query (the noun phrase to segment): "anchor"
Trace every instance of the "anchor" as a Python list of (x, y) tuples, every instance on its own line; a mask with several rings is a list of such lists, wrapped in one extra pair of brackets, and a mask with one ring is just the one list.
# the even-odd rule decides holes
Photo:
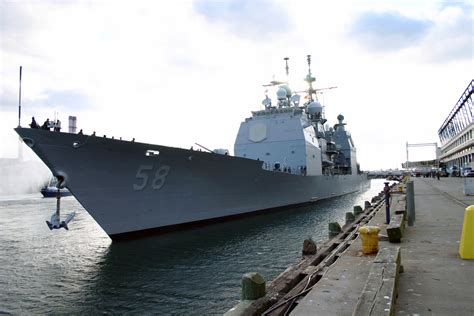
[(56, 208), (56, 212), (52, 214), (50, 221), (45, 220), (47, 225), (50, 230), (64, 228), (69, 231), (68, 224), (74, 217), (75, 215), (75, 211), (67, 215), (66, 219), (63, 221), (60, 220), (60, 204), (61, 194), (60, 189), (62, 184), (65, 178), (57, 176), (58, 181), (56, 186), (57, 188), (56, 197), (57, 201)]

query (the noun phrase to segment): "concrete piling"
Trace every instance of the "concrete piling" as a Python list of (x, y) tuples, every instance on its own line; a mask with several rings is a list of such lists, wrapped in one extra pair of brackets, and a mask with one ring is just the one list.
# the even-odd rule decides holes
[(329, 239), (331, 239), (338, 235), (340, 232), (341, 234), (342, 229), (339, 223), (337, 222), (332, 222), (328, 224), (329, 232), (328, 237), (329, 235)]
[(371, 207), (372, 206), (370, 202), (369, 201), (365, 201), (364, 204), (364, 209), (367, 209)]
[(259, 273), (255, 272), (251, 272), (243, 275), (242, 280), (242, 300), (255, 300), (260, 298), (265, 295), (265, 281), (263, 277)]

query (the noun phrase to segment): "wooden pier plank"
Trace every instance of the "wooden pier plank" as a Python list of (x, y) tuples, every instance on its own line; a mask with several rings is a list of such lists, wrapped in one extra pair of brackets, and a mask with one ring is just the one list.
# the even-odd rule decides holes
[(398, 278), (401, 260), (400, 251), (400, 247), (387, 247), (380, 250), (375, 260), (371, 266), (368, 277), (361, 295), (353, 312), (353, 316), (372, 315), (393, 315), (394, 311), (394, 306), (397, 293), (398, 283)]

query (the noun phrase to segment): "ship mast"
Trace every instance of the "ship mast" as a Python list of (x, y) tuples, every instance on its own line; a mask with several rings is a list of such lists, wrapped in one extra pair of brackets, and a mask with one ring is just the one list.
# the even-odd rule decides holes
[(308, 71), (308, 73), (305, 79), (304, 80), (308, 83), (309, 87), (308, 92), (307, 90), (310, 100), (309, 99), (310, 102), (314, 101), (313, 99), (313, 95), (314, 93), (315, 97), (314, 99), (317, 101), (316, 91), (313, 87), (312, 83), (316, 81), (315, 77), (312, 76), (311, 69), (311, 55), (307, 55)]
[(292, 90), (289, 90), (289, 86), (288, 87), (289, 81), (289, 67), (288, 63), (289, 57), (286, 57), (284, 58), (285, 62), (285, 66), (286, 74), (287, 80), (286, 78), (287, 84), (286, 86), (288, 89), (286, 89), (287, 93), (287, 102), (288, 106), (291, 106), (291, 92), (287, 92)]

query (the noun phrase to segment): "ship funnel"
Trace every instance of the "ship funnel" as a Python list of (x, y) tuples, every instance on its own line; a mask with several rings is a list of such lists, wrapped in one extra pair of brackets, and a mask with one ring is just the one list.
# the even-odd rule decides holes
[(76, 133), (77, 120), (76, 116), (69, 116), (69, 127), (68, 132), (74, 134)]

